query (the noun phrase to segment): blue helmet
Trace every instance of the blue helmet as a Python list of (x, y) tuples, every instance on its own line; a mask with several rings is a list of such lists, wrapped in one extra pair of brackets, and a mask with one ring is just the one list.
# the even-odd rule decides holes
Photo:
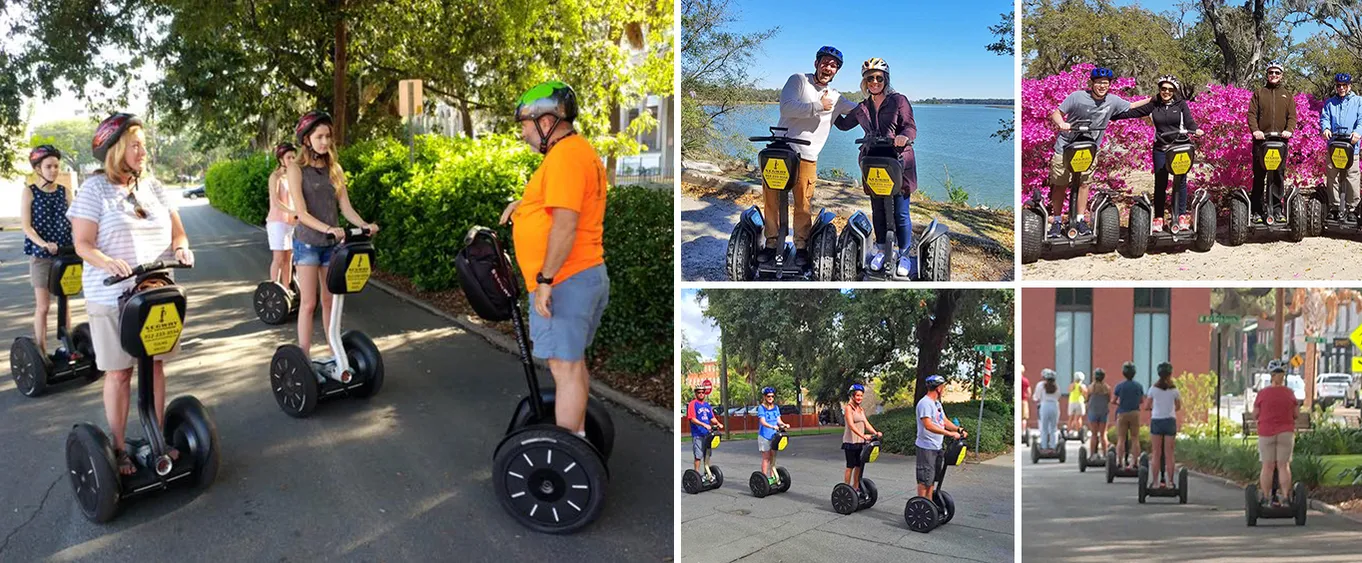
[(853, 393), (857, 391), (865, 392), (865, 387), (861, 384), (857, 383), (852, 385), (849, 390), (849, 393)]
[(1346, 73), (1337, 73), (1334, 78), (1335, 83), (1351, 84), (1352, 78), (1350, 74)]
[(1115, 75), (1113, 71), (1107, 68), (1101, 67), (1096, 67), (1090, 73), (1090, 80), (1105, 79), (1111, 80), (1115, 78)]
[(841, 51), (834, 47), (830, 46), (822, 46), (817, 52), (815, 58), (816, 63), (822, 56), (830, 56), (836, 59), (839, 69), (843, 64), (843, 55)]
[(928, 391), (935, 389), (946, 383), (945, 378), (939, 375), (931, 375), (925, 379), (926, 386)]
[(767, 386), (762, 389), (762, 395), (773, 395), (777, 392), (776, 391), (773, 387)]

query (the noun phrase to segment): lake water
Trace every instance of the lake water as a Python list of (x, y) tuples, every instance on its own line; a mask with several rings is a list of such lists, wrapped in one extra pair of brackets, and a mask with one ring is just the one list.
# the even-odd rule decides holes
[[(1015, 190), (1014, 141), (1001, 142), (989, 136), (1000, 128), (999, 120), (1012, 116), (1012, 110), (975, 105), (915, 105), (913, 109), (918, 135), (915, 144), (919, 189), (935, 200), (949, 200), (943, 186), (947, 167), (952, 181), (965, 187), (970, 194), (969, 203), (996, 207), (1013, 207)], [(770, 135), (768, 128), (778, 122), (778, 104), (754, 104), (741, 107), (715, 120), (722, 136), (737, 134), (748, 136)], [(859, 175), (857, 140), (864, 135), (859, 127), (843, 132), (834, 127), (819, 157), (819, 172), (836, 167), (855, 177)], [(746, 143), (750, 149), (733, 151), (734, 155), (755, 160), (755, 152), (761, 148), (755, 143)]]

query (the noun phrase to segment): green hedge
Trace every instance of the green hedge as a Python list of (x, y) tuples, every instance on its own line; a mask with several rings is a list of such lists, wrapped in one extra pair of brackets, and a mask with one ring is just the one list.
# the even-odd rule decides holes
[[(979, 415), (979, 401), (944, 403), (943, 408), (948, 419), (959, 418), (961, 424), (969, 434), (966, 445), (973, 450), (977, 434), (980, 438), (979, 449), (986, 453), (998, 453), (1008, 451), (1014, 441), (1014, 421), (1010, 405), (1000, 401), (988, 401), (984, 402), (982, 434), (976, 427)], [(870, 416), (870, 424), (884, 434), (883, 443), (885, 451), (912, 456), (916, 451), (917, 415), (913, 407), (903, 407)]]
[[(1199, 470), (1219, 474), (1240, 482), (1257, 482), (1262, 468), (1255, 445), (1245, 445), (1239, 440), (1222, 440), (1218, 447), (1214, 439), (1178, 439), (1174, 456), (1177, 462)], [(1292, 480), (1301, 482), (1311, 489), (1318, 487), (1333, 469), (1331, 464), (1318, 455), (1301, 451), (1297, 444), (1291, 463)]]
[[(467, 230), (474, 225), (494, 227), (507, 203), (521, 195), (531, 173), (543, 158), (514, 136), (499, 135), (476, 139), (418, 136), (412, 163), (405, 144), (389, 138), (359, 143), (340, 152), (352, 204), (365, 220), (379, 224), (383, 230), (374, 240), (379, 268), (409, 278), (420, 289), (439, 291), (458, 287), (453, 261)], [(591, 353), (606, 360), (609, 369), (645, 376), (670, 373), (673, 359), (673, 232), (672, 191), (617, 185), (608, 191), (604, 244), (611, 281), (611, 299)], [(267, 180), (271, 164), (270, 156), (262, 155), (242, 160), (221, 162), (211, 166), (206, 181), (207, 194), (213, 206), (252, 224), (261, 224), (268, 210)], [(506, 227), (497, 228), (509, 246), (510, 234)]]

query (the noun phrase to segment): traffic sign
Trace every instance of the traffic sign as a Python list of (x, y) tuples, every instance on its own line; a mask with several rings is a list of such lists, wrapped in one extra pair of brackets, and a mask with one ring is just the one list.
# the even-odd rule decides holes
[(1307, 344), (1312, 343), (1318, 344), (1322, 344), (1326, 343), (1327, 339), (1322, 336), (1308, 336), (1304, 339)]
[(1241, 317), (1236, 315), (1209, 314), (1199, 316), (1198, 321), (1201, 324), (1236, 324), (1241, 321)]
[(973, 350), (981, 352), (1003, 352), (1008, 349), (1007, 345), (997, 344), (989, 344), (985, 345), (974, 345)]
[(423, 84), (421, 80), (417, 79), (399, 81), (399, 115), (403, 117), (408, 117), (422, 113), (423, 99)]
[(985, 388), (989, 387), (991, 379), (991, 374), (993, 370), (993, 362), (991, 356), (986, 356), (984, 364), (983, 376), (983, 384)]
[(1290, 361), (1290, 365), (1294, 368), (1299, 368), (1303, 364), (1303, 360), (1299, 354), (1293, 355)]
[(1360, 324), (1350, 335), (1349, 337), (1352, 342), (1359, 347), (1362, 347), (1362, 324)]
[(1352, 372), (1362, 372), (1362, 357), (1354, 356), (1351, 361), (1352, 365)]

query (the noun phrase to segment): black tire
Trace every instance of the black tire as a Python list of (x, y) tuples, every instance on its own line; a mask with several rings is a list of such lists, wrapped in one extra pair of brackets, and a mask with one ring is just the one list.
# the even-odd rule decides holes
[(1108, 204), (1098, 215), (1098, 232), (1096, 250), (1100, 253), (1107, 253), (1115, 251), (1119, 243), (1120, 233), (1119, 211), (1115, 204)]
[(258, 318), (267, 325), (279, 325), (285, 323), (296, 309), (294, 305), (295, 299), (282, 285), (272, 280), (259, 283), (253, 295), (253, 306)]
[(1116, 455), (1114, 451), (1108, 451), (1106, 457), (1106, 482), (1109, 484), (1114, 482), (1116, 463)]
[(777, 492), (785, 492), (790, 489), (792, 482), (789, 472), (783, 467), (777, 467), (776, 470), (780, 483), (777, 488)]
[(850, 234), (851, 226), (844, 229), (839, 245), (836, 274), (838, 281), (861, 281), (864, 264), (864, 255), (859, 241)]
[(1247, 203), (1237, 197), (1229, 196), (1230, 202), (1230, 221), (1226, 243), (1228, 246), (1237, 246), (1242, 244), (1247, 240), (1249, 217), (1249, 207)]
[(114, 453), (106, 435), (93, 425), (82, 423), (74, 426), (66, 441), (66, 460), (73, 493), (84, 516), (93, 523), (107, 522), (117, 515), (120, 484), (115, 468)]
[(751, 281), (755, 276), (755, 268), (754, 235), (740, 224), (731, 234), (726, 254), (726, 270), (730, 281)]
[(953, 498), (949, 492), (942, 490), (938, 487), (933, 493), (935, 503), (941, 511), (940, 518), (938, 526), (944, 525), (952, 520), (955, 513), (955, 504)]
[(1177, 475), (1179, 499), (1179, 504), (1186, 504), (1188, 497), (1188, 471), (1185, 467), (1178, 469)]
[(1142, 205), (1135, 205), (1130, 208), (1127, 236), (1127, 250), (1131, 257), (1142, 257), (1147, 251), (1150, 237), (1151, 221), (1150, 211)]
[(693, 469), (686, 469), (683, 473), (682, 481), (683, 491), (688, 494), (698, 494), (701, 490), (701, 475)]
[(831, 502), (834, 509), (837, 513), (844, 515), (849, 515), (859, 509), (859, 501), (857, 493), (851, 486), (844, 483), (837, 483), (831, 493)]
[(861, 482), (863, 488), (868, 498), (867, 503), (862, 508), (867, 509), (873, 507), (876, 503), (878, 499), (878, 491), (876, 485), (872, 480), (862, 477)]
[(1025, 208), (1022, 213), (1021, 222), (1021, 260), (1023, 264), (1033, 263), (1040, 258), (1043, 244), (1044, 230), (1044, 221), (1041, 214), (1029, 208)]
[(1215, 244), (1217, 214), (1214, 204), (1207, 200), (1197, 209), (1197, 229), (1193, 243), (1193, 250), (1200, 252), (1208, 252)]
[(1140, 466), (1138, 470), (1138, 480), (1137, 487), (1138, 501), (1141, 505), (1145, 503), (1148, 490), (1148, 486), (1149, 470), (1147, 466)]
[(937, 507), (932, 501), (920, 496), (914, 496), (905, 503), (904, 518), (907, 525), (911, 530), (921, 533), (928, 533), (937, 527), (941, 522), (941, 515)]
[(1310, 198), (1307, 204), (1307, 213), (1308, 217), (1307, 236), (1318, 236), (1322, 234), (1323, 228), (1323, 224), (1324, 204), (1319, 198)]
[(722, 471), (717, 465), (710, 465), (710, 472), (714, 475), (714, 480), (710, 488), (711, 490), (720, 488), (724, 481), (724, 476)]
[(1033, 439), (1030, 447), (1031, 453), (1031, 460), (1033, 464), (1037, 464), (1039, 460), (1039, 450), (1037, 447), (1036, 441), (1037, 440)]
[(534, 425), (523, 429), (507, 437), (498, 448), (493, 460), (493, 484), (501, 506), (521, 524), (537, 532), (556, 534), (571, 534), (592, 523), (600, 514), (605, 503), (605, 491), (608, 479), (605, 467), (598, 453), (585, 440), (554, 426)]
[(1080, 472), (1086, 472), (1087, 462), (1087, 453), (1086, 446), (1081, 446), (1077, 462)]
[(771, 492), (769, 481), (767, 476), (758, 471), (754, 471), (749, 479), (749, 487), (756, 498), (763, 498)]
[(180, 451), (182, 460), (187, 456), (194, 462), (194, 487), (202, 489), (214, 483), (220, 467), (220, 442), (215, 425), (206, 407), (194, 396), (182, 396), (175, 398), (165, 409), (165, 441)]
[(1058, 462), (1061, 464), (1065, 463), (1067, 458), (1067, 450), (1065, 440), (1061, 439), (1058, 444)]
[(15, 381), (16, 387), (23, 395), (32, 398), (41, 396), (46, 391), (47, 381), (51, 370), (47, 359), (39, 348), (34, 340), (28, 337), (19, 337), (14, 340), (11, 350), (11, 374)]
[(74, 348), (82, 357), (89, 361), (91, 369), (90, 374), (86, 376), (86, 383), (97, 381), (104, 375), (103, 371), (98, 369), (90, 328), (88, 323), (80, 323), (73, 329), (71, 337)]
[(288, 415), (297, 418), (304, 418), (310, 415), (316, 407), (319, 397), (319, 387), (311, 363), (299, 347), (292, 345), (282, 345), (276, 351), (270, 365), (270, 385), (279, 407)]
[(819, 235), (815, 235), (810, 243), (810, 255), (812, 274), (812, 281), (835, 281), (837, 273), (836, 267), (837, 257), (836, 243), (837, 239), (835, 227), (829, 227)]
[(1300, 242), (1306, 236), (1307, 224), (1308, 220), (1306, 213), (1304, 197), (1299, 194), (1292, 199), (1291, 206), (1289, 210), (1288, 219), (1289, 234), (1288, 239), (1293, 242)]
[(1258, 501), (1258, 488), (1256, 484), (1250, 484), (1245, 487), (1245, 513), (1247, 526), (1252, 527), (1256, 526), (1258, 515), (1259, 502)]
[(1297, 526), (1304, 526), (1307, 520), (1308, 504), (1309, 504), (1305, 485), (1297, 481), (1293, 486), (1293, 492), (1292, 505), (1295, 510), (1294, 518)]
[(950, 281), (950, 270), (951, 248), (949, 235), (936, 238), (931, 243), (920, 246), (919, 267), (919, 280), (924, 281)]
[(358, 377), (362, 378), (363, 384), (349, 392), (355, 397), (367, 399), (377, 394), (384, 384), (384, 366), (381, 353), (371, 339), (365, 334), (357, 330), (348, 330), (343, 333), (341, 337), (343, 348), (347, 356), (347, 360), (351, 368)]
[(609, 460), (613, 451), (613, 443), (615, 436), (615, 429), (612, 418), (604, 405), (593, 397), (588, 397), (586, 420), (586, 432), (588, 441), (599, 451), (605, 460)]

